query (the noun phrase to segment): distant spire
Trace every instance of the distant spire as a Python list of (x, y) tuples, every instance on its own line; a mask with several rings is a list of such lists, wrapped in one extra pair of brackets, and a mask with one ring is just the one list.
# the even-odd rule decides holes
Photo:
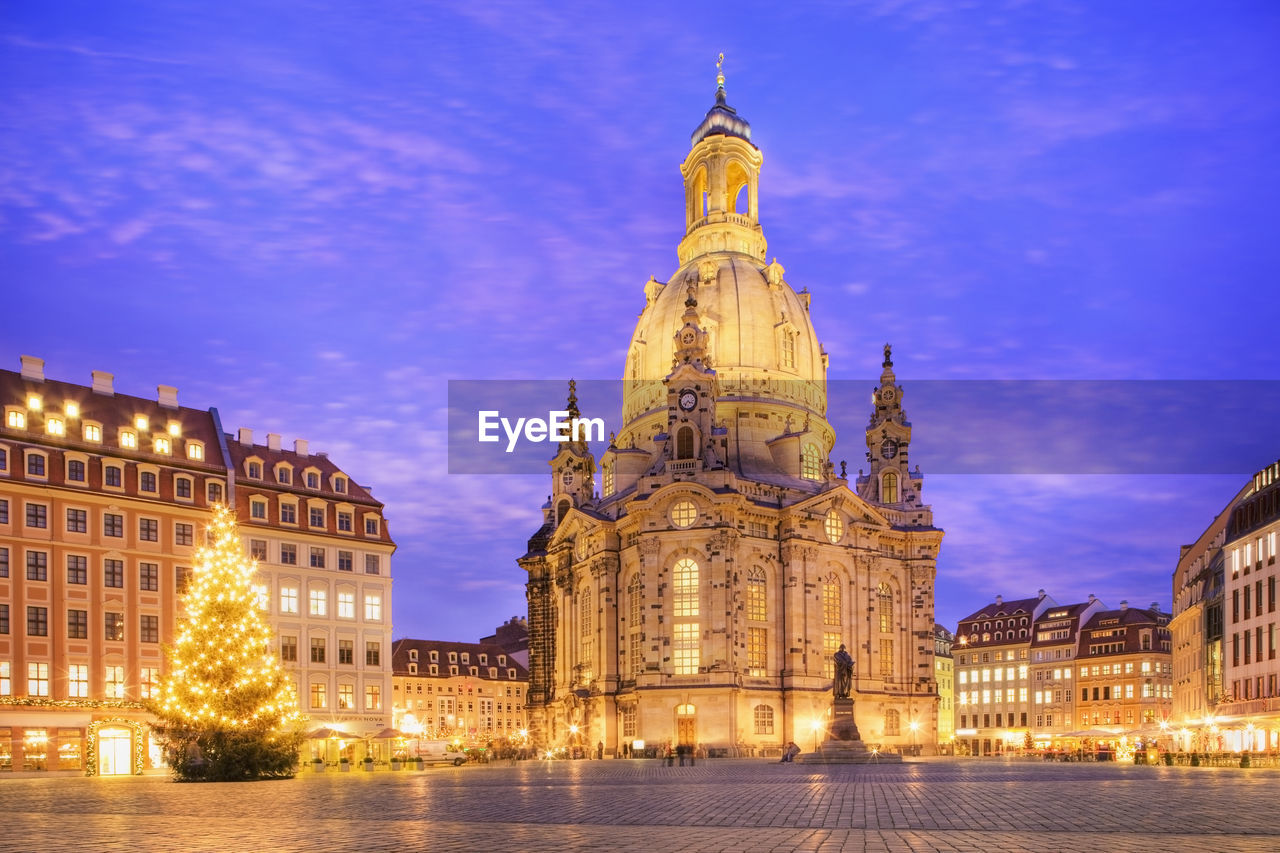
[(580, 414), (576, 392), (576, 384), (575, 380), (569, 379), (568, 408), (568, 412), (571, 419), (580, 419)]

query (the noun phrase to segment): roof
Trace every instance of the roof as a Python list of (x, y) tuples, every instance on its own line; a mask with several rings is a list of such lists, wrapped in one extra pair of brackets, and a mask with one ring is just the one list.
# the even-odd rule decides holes
[[(527, 668), (513, 657), (512, 653), (495, 643), (470, 643), (402, 638), (392, 642), (392, 670), (394, 676), (409, 676), (410, 651), (416, 650), (419, 666), (435, 662), (449, 666), (449, 653), (454, 652), (458, 659), (458, 666), (477, 666), (477, 674), (473, 677), (488, 681), (528, 681), (529, 676)], [(488, 672), (489, 667), (497, 668), (497, 678), (490, 679)], [(460, 663), (463, 652), (470, 656), (470, 662), (466, 664)], [(478, 657), (482, 654), (487, 656), (487, 663), (481, 664)], [(438, 661), (431, 661), (430, 654), (434, 650), (437, 654)], [(508, 676), (506, 671), (515, 669), (514, 678)], [(497, 662), (501, 657), (505, 657), (505, 665)], [(460, 670), (461, 675), (469, 675), (465, 670)], [(444, 674), (436, 677), (457, 677)], [(426, 675), (420, 669), (417, 676)]]
[[(237, 481), (239, 485), (254, 486), (270, 489), (322, 496), (333, 500), (368, 505), (381, 508), (383, 504), (375, 499), (369, 491), (355, 482), (350, 475), (335, 464), (323, 453), (299, 453), (293, 450), (273, 449), (268, 446), (255, 444), (249, 445), (242, 444), (234, 435), (227, 434), (226, 439), (232, 466), (237, 470)], [(264, 467), (264, 475), (281, 462), (286, 462), (298, 472), (314, 467), (322, 474), (320, 489), (311, 489), (301, 485), (296, 481), (289, 485), (279, 483), (273, 478), (264, 477), (262, 481), (243, 479), (244, 463), (250, 456), (262, 460)], [(339, 474), (347, 479), (347, 492), (334, 492), (330, 475)]]
[(721, 85), (716, 91), (716, 101), (691, 136), (691, 146), (696, 146), (700, 141), (708, 136), (717, 135), (733, 136), (751, 142), (751, 129), (749, 123), (727, 104), (725, 90)]
[(1037, 605), (1042, 601), (1042, 597), (1036, 597), (1011, 601), (994, 601), (971, 614), (958, 621), (962, 623), (979, 619), (1002, 617), (1021, 612), (1028, 614), (1033, 614)]

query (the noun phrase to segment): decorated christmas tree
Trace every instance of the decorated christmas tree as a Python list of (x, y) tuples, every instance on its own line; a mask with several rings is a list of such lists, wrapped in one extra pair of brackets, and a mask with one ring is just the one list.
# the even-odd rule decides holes
[(151, 710), (160, 720), (153, 728), (164, 744), (165, 756), (176, 777), (185, 780), (231, 781), (292, 776), (302, 739), (295, 689), (273, 654), (273, 633), (261, 618), (253, 584), (257, 565), (244, 554), (232, 512), (223, 505), (215, 505), (205, 539), (206, 545), (197, 551), (194, 571), (184, 600), (185, 616), (178, 622), (176, 644), (167, 649), (168, 667)]

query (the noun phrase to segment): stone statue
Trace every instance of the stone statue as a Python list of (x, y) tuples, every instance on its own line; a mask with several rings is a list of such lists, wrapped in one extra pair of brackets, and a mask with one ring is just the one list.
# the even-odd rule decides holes
[(838, 651), (833, 655), (835, 670), (833, 686), (834, 699), (849, 698), (851, 692), (854, 662), (845, 645), (841, 644)]

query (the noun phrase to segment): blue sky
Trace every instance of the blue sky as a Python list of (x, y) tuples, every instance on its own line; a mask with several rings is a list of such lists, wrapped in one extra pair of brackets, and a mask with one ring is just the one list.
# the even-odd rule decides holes
[[(448, 475), (446, 459), (446, 379), (617, 379), (648, 276), (669, 277), (683, 225), (679, 163), (714, 92), (715, 54), (725, 51), (729, 100), (749, 121), (765, 155), (760, 198), (765, 234), (794, 287), (808, 287), (834, 379), (874, 380), (883, 342), (892, 340), (910, 414), (912, 379), (1280, 380), (1276, 346), (1280, 122), (1280, 8), (1273, 3), (949, 2), (874, 0), (849, 4), (648, 4), (630, 9), (574, 3), (6, 3), (0, 14), (0, 356), (15, 370), (21, 353), (43, 356), (50, 377), (87, 383), (92, 368), (115, 372), (120, 391), (149, 396), (158, 383), (177, 385), (185, 405), (219, 407), (225, 425), (310, 439), (385, 502), (397, 553), (394, 615), (397, 635), (472, 640), (525, 607), (519, 557), (550, 485), (543, 477)], [(925, 496), (947, 534), (939, 564), (939, 620), (950, 624), (993, 596), (1022, 597), (1044, 586), (1062, 602), (1088, 596), (1166, 606), (1179, 545), (1193, 540), (1251, 472), (1280, 456), (1276, 447), (1236, 474), (926, 475)], [(862, 436), (844, 432), (835, 456), (857, 460)], [(1247, 418), (1223, 420), (1224, 432), (1262, 431)], [(930, 426), (913, 414), (918, 439)]]

